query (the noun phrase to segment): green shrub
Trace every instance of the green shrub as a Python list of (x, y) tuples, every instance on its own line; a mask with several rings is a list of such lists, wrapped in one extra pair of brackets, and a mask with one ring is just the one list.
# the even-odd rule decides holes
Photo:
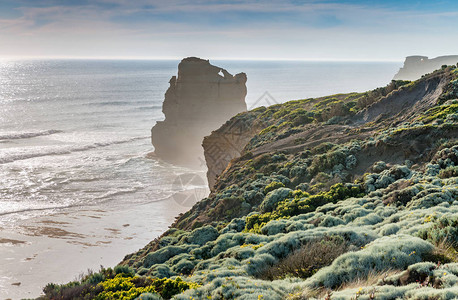
[(452, 104), (437, 106), (434, 107), (425, 112), (424, 116), (421, 117), (420, 120), (426, 123), (430, 122), (437, 119), (444, 120), (446, 119), (448, 115), (456, 113), (458, 113), (458, 103), (452, 103)]
[(97, 272), (99, 273), (94, 273), (88, 276), (84, 279), (83, 280), (84, 283), (94, 284), (98, 284), (100, 282), (104, 281), (106, 277), (105, 276), (102, 272)]
[(209, 241), (215, 240), (218, 236), (219, 234), (217, 229), (212, 226), (208, 225), (203, 227), (193, 230), (190, 234), (186, 239), (187, 243), (201, 245), (203, 245)]
[(262, 271), (257, 277), (270, 280), (288, 277), (293, 277), (308, 278), (314, 274), (323, 267), (331, 264), (333, 260), (348, 251), (348, 245), (342, 238), (336, 237), (326, 237), (321, 240), (314, 240), (307, 243), (300, 248), (289, 255), (284, 259)]
[(145, 258), (143, 264), (144, 267), (148, 268), (156, 264), (160, 264), (165, 262), (172, 257), (181, 253), (183, 253), (189, 251), (188, 247), (182, 246), (168, 246), (166, 247), (158, 250), (154, 252), (148, 254)]
[(441, 178), (443, 178), (458, 177), (458, 166), (451, 166), (444, 169), (443, 169), (440, 171), (438, 176)]
[(164, 264), (155, 264), (155, 265), (151, 267), (150, 272), (152, 276), (159, 278), (168, 278), (177, 274), (173, 271), (171, 269), (168, 265)]
[(403, 269), (410, 265), (421, 261), (422, 257), (432, 252), (434, 248), (431, 244), (420, 239), (406, 235), (398, 235), (394, 236), (384, 237), (376, 240), (359, 251), (346, 253), (335, 259), (331, 265), (320, 270), (308, 280), (307, 284), (311, 287), (318, 287), (323, 286), (329, 288), (336, 288), (344, 283), (353, 281), (357, 278), (364, 278), (371, 272), (379, 272), (386, 271), (390, 269)]
[(455, 248), (458, 249), (458, 216), (443, 216), (439, 218), (436, 218), (431, 222), (429, 217), (425, 220), (431, 223), (428, 227), (419, 231), (418, 236), (425, 240), (427, 240), (437, 245), (443, 242), (446, 242), (450, 244)]
[(163, 299), (159, 294), (147, 293), (143, 293), (138, 297), (134, 300), (161, 300)]
[(123, 265), (118, 265), (114, 267), (114, 272), (116, 275), (120, 274), (129, 275), (133, 276), (135, 274), (134, 270), (131, 267)]
[[(335, 203), (338, 201), (351, 197), (362, 196), (362, 188), (358, 185), (344, 185), (340, 183), (331, 187), (329, 191), (320, 193), (316, 195), (311, 195), (305, 192), (299, 190), (295, 191), (290, 195), (294, 198), (277, 202), (270, 199), (266, 199), (266, 206), (275, 210), (261, 214), (255, 214), (247, 217), (245, 230), (259, 233), (262, 227), (270, 221), (282, 218), (286, 218), (314, 211), (318, 207), (328, 203)], [(272, 192), (273, 193), (282, 190), (283, 188), (278, 189)]]
[(259, 207), (260, 207), (261, 212), (268, 212), (274, 210), (279, 202), (280, 202), (287, 198), (292, 192), (292, 190), (288, 188), (280, 187), (268, 193)]
[(264, 190), (264, 194), (266, 194), (272, 191), (285, 186), (282, 182), (275, 181), (266, 186)]
[(173, 264), (172, 270), (176, 273), (179, 274), (186, 274), (184, 275), (190, 274), (196, 264), (187, 259), (182, 259), (177, 262), (178, 263)]

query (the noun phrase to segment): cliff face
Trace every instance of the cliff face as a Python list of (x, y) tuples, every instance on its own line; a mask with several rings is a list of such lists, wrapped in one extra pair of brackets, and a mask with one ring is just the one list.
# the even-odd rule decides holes
[(205, 159), (208, 169), (207, 173), (208, 185), (211, 191), (212, 191), (218, 175), (222, 173), (230, 164), (231, 160), (241, 156), (244, 148), (247, 143), (263, 128), (261, 124), (254, 122), (253, 118), (246, 119), (240, 116), (236, 116), (228, 121), (222, 126), (204, 138), (203, 144)]
[(245, 97), (247, 92), (246, 87), (246, 75), (241, 73), (234, 76), (222, 68), (211, 65), (209, 61), (191, 57), (183, 59), (178, 67), (178, 77), (173, 76), (170, 81), (170, 86), (166, 92), (163, 104), (163, 112), (165, 116), (165, 120), (157, 123), (152, 129), (152, 142), (155, 148), (156, 155), (162, 159), (171, 163), (193, 167), (205, 167), (202, 145), (203, 138), (211, 133), (211, 131), (218, 128), (231, 117), (242, 111), (246, 111)]
[(453, 56), (442, 56), (431, 59), (425, 56), (410, 56), (405, 59), (404, 65), (398, 72), (394, 77), (394, 80), (414, 80), (418, 79), (423, 75), (430, 73), (439, 68), (443, 65), (456, 65), (458, 62), (458, 54)]

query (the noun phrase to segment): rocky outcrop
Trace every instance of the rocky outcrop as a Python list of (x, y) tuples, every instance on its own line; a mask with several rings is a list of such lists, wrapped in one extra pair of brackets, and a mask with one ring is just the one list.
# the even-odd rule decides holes
[(245, 96), (247, 92), (246, 85), (247, 78), (245, 73), (241, 73), (234, 76), (224, 69), (210, 64), (208, 60), (191, 57), (182, 60), (178, 67), (178, 76), (173, 76), (170, 81), (170, 86), (166, 92), (163, 104), (164, 121), (159, 121), (152, 129), (152, 142), (155, 148), (155, 152), (158, 157), (171, 163), (196, 168), (205, 166), (202, 144), (203, 138), (219, 127), (234, 115), (246, 110)]
[(458, 63), (458, 54), (453, 56), (442, 56), (431, 59), (425, 56), (408, 56), (405, 60), (404, 65), (393, 78), (395, 80), (415, 80), (420, 78), (421, 76), (440, 68), (443, 65), (454, 65)]
[(221, 174), (228, 166), (233, 158), (241, 157), (244, 148), (247, 144), (262, 128), (256, 124), (239, 116), (231, 119), (218, 129), (212, 132), (209, 136), (205, 137), (202, 145), (204, 149), (205, 160), (208, 168), (207, 175), (209, 189), (212, 190), (216, 181), (217, 176)]

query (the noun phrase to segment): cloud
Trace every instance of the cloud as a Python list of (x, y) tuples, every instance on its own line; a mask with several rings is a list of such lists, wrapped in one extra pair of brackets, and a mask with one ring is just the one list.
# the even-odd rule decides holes
[[(45, 0), (18, 0), (12, 16), (0, 17), (0, 39), (5, 42), (0, 49), (0, 55), (15, 53), (35, 55), (95, 56), (185, 56), (187, 52), (196, 55), (203, 54), (208, 57), (250, 57), (305, 58), (368, 59), (372, 58), (399, 59), (418, 50), (417, 45), (422, 45), (425, 54), (439, 52), (440, 40), (453, 35), (458, 27), (457, 11), (410, 9), (405, 5), (400, 9), (386, 1), (369, 5), (364, 1), (265, 1), (245, 0), (241, 1), (185, 0), (166, 1), (152, 0), (75, 0), (71, 1)], [(458, 52), (458, 45), (451, 39), (446, 52)]]

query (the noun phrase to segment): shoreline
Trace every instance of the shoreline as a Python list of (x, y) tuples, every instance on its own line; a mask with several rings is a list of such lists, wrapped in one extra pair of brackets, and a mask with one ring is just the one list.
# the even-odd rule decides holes
[[(64, 283), (77, 279), (79, 274), (87, 273), (88, 270), (98, 271), (100, 266), (109, 267), (114, 267), (128, 254), (139, 250), (166, 231), (180, 213), (187, 211), (198, 200), (197, 198), (203, 191), (197, 188), (175, 194), (163, 200), (133, 206), (121, 205), (102, 208), (98, 207), (72, 208), (52, 214), (18, 222), (14, 228), (0, 228), (0, 289), (0, 300), (38, 297), (42, 292), (43, 287), (50, 283)], [(175, 197), (178, 195), (190, 199), (185, 206)]]

